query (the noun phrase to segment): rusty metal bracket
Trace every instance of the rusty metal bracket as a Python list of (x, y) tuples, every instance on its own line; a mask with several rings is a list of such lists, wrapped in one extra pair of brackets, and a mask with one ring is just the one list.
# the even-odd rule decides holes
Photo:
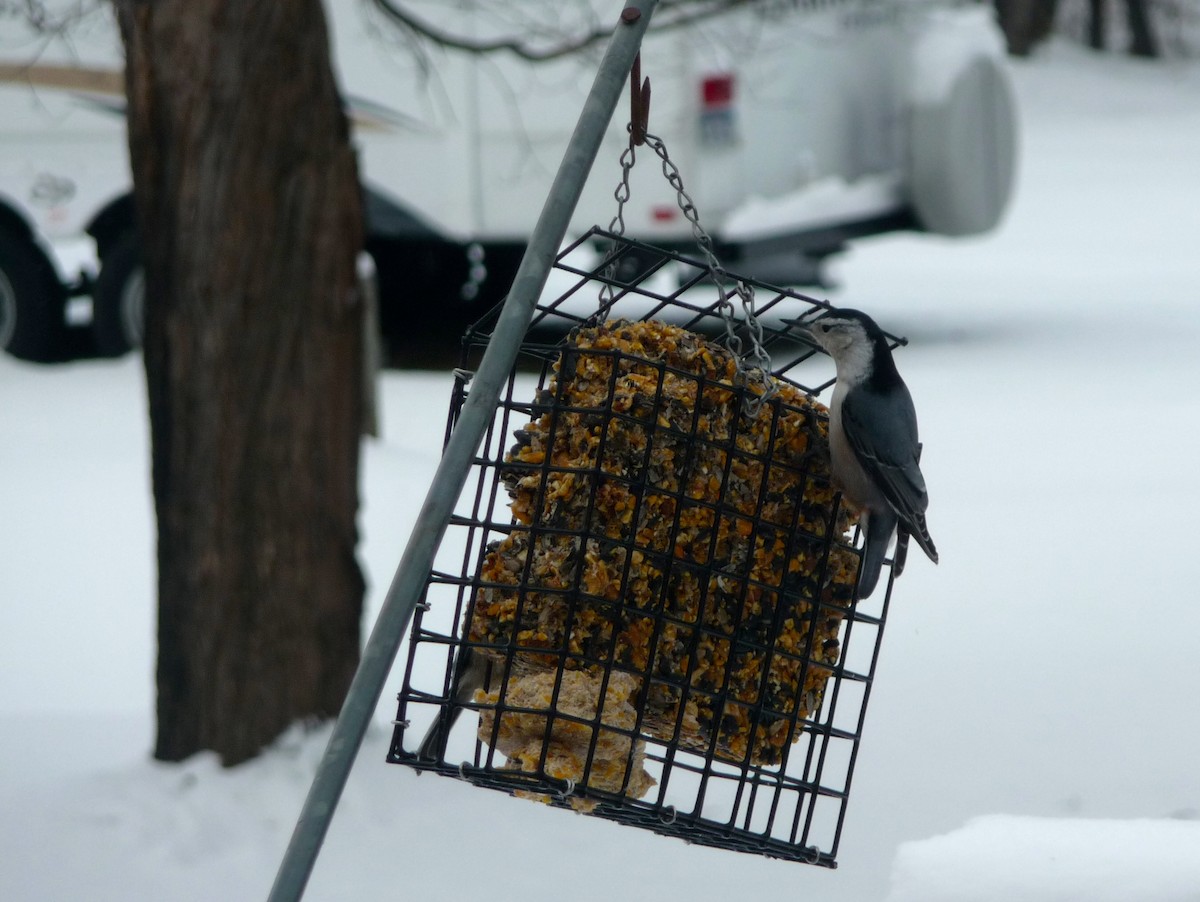
[(651, 95), (650, 81), (648, 77), (643, 80), (641, 75), (640, 52), (635, 56), (632, 67), (630, 81), (630, 97), (631, 105), (630, 128), (630, 146), (644, 146), (648, 130), (648, 124)]

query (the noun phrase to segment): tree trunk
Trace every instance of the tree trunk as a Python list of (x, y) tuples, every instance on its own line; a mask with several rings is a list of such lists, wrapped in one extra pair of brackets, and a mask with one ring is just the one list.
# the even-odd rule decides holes
[(1132, 55), (1147, 58), (1155, 58), (1159, 56), (1158, 43), (1154, 34), (1147, 5), (1143, 0), (1126, 0), (1126, 10), (1131, 39), (1129, 51)]
[(1091, 48), (1097, 50), (1104, 50), (1107, 42), (1107, 0), (1089, 0), (1089, 8), (1088, 43)]
[(178, 761), (200, 750), (215, 750), (227, 766), (252, 757), (295, 720), (335, 716), (358, 663), (363, 580), (355, 557), (362, 334), (354, 258), (362, 244), (362, 209), (355, 163), (329, 60), (328, 33), (320, 0), (152, 0), (115, 0), (127, 58), (128, 127), (137, 209), (144, 247), (147, 299), (144, 353), (152, 438), (153, 487), (158, 526), (157, 758)]
[(1052, 32), (1058, 0), (995, 0), (998, 21), (1006, 39), (1007, 50), (1012, 55), (1022, 57), (1027, 56), (1035, 45), (1046, 38)]

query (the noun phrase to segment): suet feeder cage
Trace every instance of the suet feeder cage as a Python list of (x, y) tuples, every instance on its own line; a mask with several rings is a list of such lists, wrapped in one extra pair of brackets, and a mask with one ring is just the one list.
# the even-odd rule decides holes
[[(826, 409), (817, 398), (831, 384), (832, 366), (790, 335), (784, 320), (817, 315), (824, 305), (797, 293), (724, 274), (701, 262), (596, 228), (561, 251), (440, 548), (412, 627), (389, 761), (706, 845), (833, 867), (891, 590), (890, 577), (870, 600), (855, 597), (860, 554), (855, 518), (830, 481)], [(452, 396), (447, 436), (453, 430), (496, 313), (468, 330)], [(429, 726), (462, 713), (432, 749), (417, 750)], [(733, 303), (751, 289), (752, 309)], [(754, 369), (769, 356), (770, 373)]]

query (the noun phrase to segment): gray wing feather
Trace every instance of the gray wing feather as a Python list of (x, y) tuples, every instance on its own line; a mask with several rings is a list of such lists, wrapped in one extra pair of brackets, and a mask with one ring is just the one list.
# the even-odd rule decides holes
[(924, 514), (928, 504), (926, 485), (917, 460), (919, 448), (915, 410), (907, 390), (902, 384), (888, 395), (880, 396), (859, 392), (849, 393), (841, 408), (842, 424), (848, 440), (860, 464), (880, 489), (900, 519), (901, 527), (915, 538), (929, 556), (936, 561), (937, 555), (927, 531)]

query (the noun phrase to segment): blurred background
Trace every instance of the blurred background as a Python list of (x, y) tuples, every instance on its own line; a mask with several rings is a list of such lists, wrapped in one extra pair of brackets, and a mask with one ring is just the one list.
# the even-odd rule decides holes
[[(830, 3), (664, 4), (641, 61), (654, 89), (649, 128), (663, 138), (726, 267), (864, 311), (910, 343), (896, 354), (919, 414), (939, 567), (914, 558), (896, 585), (834, 872), (694, 846), (384, 765), (395, 706), (382, 700), (307, 894), (313, 900), (415, 893), (435, 899), (485, 894), (592, 899), (788, 891), (834, 899), (1196, 898), (1200, 778), (1196, 774), (1199, 606), (1185, 530), (1198, 499), (1200, 279), (1194, 246), (1200, 224), (1200, 6), (1183, 0), (960, 3), (850, 0)], [(147, 250), (162, 231), (141, 229), (128, 150), (124, 50), (108, 4), (0, 4), (0, 345), (0, 624), (4, 899), (265, 898), (329, 731), (316, 711), (236, 766), (215, 741), (165, 763), (157, 688), (160, 554), (151, 459), (154, 356), (141, 357), (148, 305), (193, 303), (162, 290), (190, 257)], [(357, 159), (362, 241), (344, 253), (378, 308), (364, 314), (367, 382), (374, 392), (375, 431), (355, 451), (363, 634), (373, 622), (440, 456), (460, 332), (504, 296), (594, 71), (613, 10), (606, 5), (338, 2), (328, 3), (329, 48)], [(691, 225), (649, 154), (633, 168), (623, 224), (627, 235), (690, 254)], [(571, 226), (576, 234), (614, 219), (627, 112), (621, 103)], [(273, 252), (248, 231), (210, 267), (250, 272)], [(226, 329), (251, 333), (257, 295), (247, 289)], [(262, 94), (248, 86), (238, 103), (268, 120)], [(218, 344), (276, 350), (221, 331)]]

